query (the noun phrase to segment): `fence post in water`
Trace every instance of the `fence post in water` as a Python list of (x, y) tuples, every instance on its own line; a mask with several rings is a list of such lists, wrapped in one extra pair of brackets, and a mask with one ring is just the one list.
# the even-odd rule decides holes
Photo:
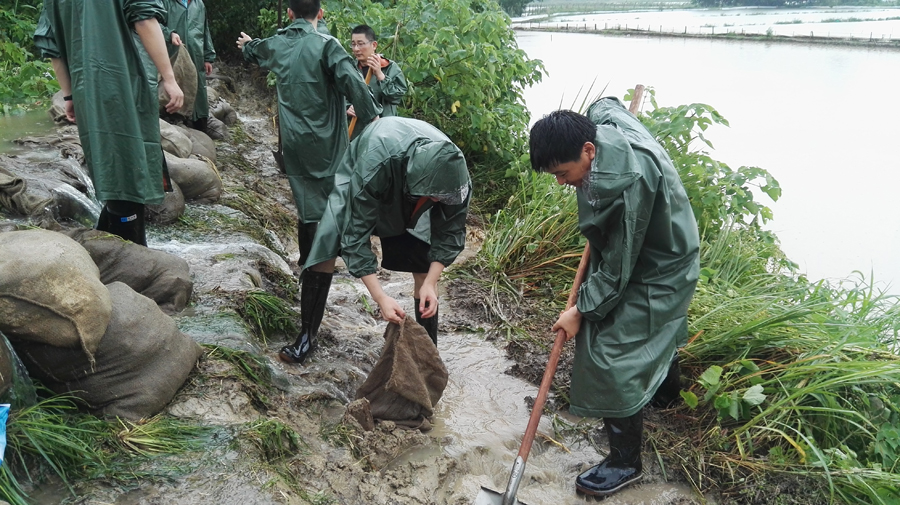
[(685, 26), (684, 31), (685, 36), (687, 33), (687, 27)]

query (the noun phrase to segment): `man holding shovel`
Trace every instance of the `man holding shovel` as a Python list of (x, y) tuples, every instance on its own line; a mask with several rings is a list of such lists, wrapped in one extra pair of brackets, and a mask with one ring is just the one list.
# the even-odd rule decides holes
[[(398, 64), (389, 60), (376, 52), (378, 44), (374, 30), (369, 26), (364, 24), (354, 27), (351, 33), (351, 48), (354, 56), (357, 60), (357, 67), (361, 74), (366, 76), (367, 82), (372, 90), (376, 103), (382, 106), (383, 110), (381, 117), (397, 116), (397, 107), (408, 90), (407, 82), (403, 73)], [(351, 105), (347, 112), (349, 116), (355, 117), (355, 108)], [(353, 133), (351, 139), (355, 137), (358, 132)]]
[(641, 479), (642, 409), (648, 403), (664, 406), (676, 398), (680, 389), (677, 348), (687, 343), (687, 311), (699, 274), (699, 231), (685, 190), (668, 155), (636, 118), (616, 98), (603, 98), (591, 105), (586, 116), (567, 110), (556, 111), (538, 121), (531, 130), (530, 155), (533, 170), (553, 174), (559, 183), (577, 187), (579, 226), (590, 245), (590, 265), (573, 307), (563, 312), (552, 329), (565, 331), (567, 338), (576, 338), (569, 411), (579, 416), (603, 417), (611, 452), (602, 462), (576, 477), (576, 490), (592, 496), (607, 496)]

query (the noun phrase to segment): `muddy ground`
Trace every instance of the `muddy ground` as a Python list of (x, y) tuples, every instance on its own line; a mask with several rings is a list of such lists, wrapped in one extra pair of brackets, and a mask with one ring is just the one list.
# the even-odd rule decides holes
[[(229, 140), (217, 142), (218, 168), (227, 191), (216, 205), (191, 205), (177, 224), (149, 229), (149, 246), (183, 257), (190, 265), (195, 284), (191, 305), (175, 318), (183, 332), (209, 347), (196, 369), (164, 414), (210, 427), (203, 451), (178, 456), (152, 459), (139, 469), (139, 483), (89, 482), (77, 484), (78, 498), (49, 487), (38, 495), (38, 503), (117, 504), (389, 504), (471, 504), (481, 484), (502, 491), (520, 438), (493, 441), (495, 447), (446, 428), (423, 433), (384, 422), (368, 433), (344, 418), (346, 407), (380, 355), (385, 326), (361, 282), (339, 269), (334, 281), (320, 335), (320, 347), (304, 366), (286, 365), (277, 360), (277, 351), (294, 335), (260, 335), (240, 314), (247, 292), (263, 289), (297, 306), (295, 215), (287, 181), (276, 169), (271, 153), (277, 141), (273, 131), (274, 96), (264, 88), (264, 75), (254, 70), (233, 69), (213, 86), (237, 109), (240, 119)], [(535, 384), (541, 379), (550, 343), (549, 321), (521, 306), (521, 325), (547, 338), (508, 341), (498, 335), (480, 300), (481, 287), (458, 280), (442, 283), (439, 348), (453, 362), (474, 348), (475, 357), (507, 353), (494, 373), (499, 377), (509, 373)], [(604, 456), (606, 442), (594, 424), (553, 414), (552, 427), (544, 423), (534, 449), (537, 470), (526, 476), (522, 496), (536, 497), (544, 503), (580, 503), (570, 479)], [(607, 500), (611, 504), (679, 505), (732, 502), (715, 494), (697, 495), (671, 468), (666, 473), (648, 445), (645, 449), (646, 478), (635, 490)], [(412, 276), (381, 271), (380, 276), (387, 291), (412, 313)], [(459, 264), (476, 252), (483, 234), (474, 219)], [(649, 429), (662, 429), (675, 414), (657, 411), (647, 412)], [(557, 391), (566, 391), (569, 346), (557, 377)], [(461, 403), (491, 401), (471, 390), (456, 397)], [(509, 400), (527, 414), (528, 394)], [(540, 494), (541, 486), (563, 488), (562, 494)], [(512, 430), (524, 431), (525, 423), (515, 418)], [(452, 373), (472, 369), (447, 365)], [(485, 406), (483, 416), (495, 415)]]

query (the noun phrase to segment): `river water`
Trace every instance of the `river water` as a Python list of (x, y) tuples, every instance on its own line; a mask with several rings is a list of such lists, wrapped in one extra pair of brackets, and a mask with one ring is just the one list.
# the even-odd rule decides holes
[(660, 37), (619, 37), (590, 34), (519, 31), (516, 36), (520, 47), (531, 57), (543, 60), (547, 73), (541, 83), (525, 91), (525, 100), (534, 120), (559, 107), (578, 109), (586, 91), (596, 79), (592, 95), (606, 87), (605, 95), (622, 96), (637, 83), (654, 87), (660, 107), (700, 102), (710, 104), (729, 120), (731, 127), (713, 126), (706, 134), (716, 148), (711, 156), (732, 166), (760, 166), (780, 181), (784, 195), (774, 204), (762, 197), (774, 211), (774, 220), (766, 225), (779, 236), (785, 253), (812, 279), (843, 279), (861, 272), (895, 293), (900, 293), (900, 216), (895, 205), (895, 192), (900, 183), (900, 172), (894, 150), (900, 106), (892, 92), (900, 62), (900, 50)]

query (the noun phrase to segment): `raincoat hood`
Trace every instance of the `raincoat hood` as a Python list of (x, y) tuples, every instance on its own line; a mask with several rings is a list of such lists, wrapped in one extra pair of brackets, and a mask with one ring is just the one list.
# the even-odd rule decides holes
[(450, 141), (439, 140), (421, 143), (410, 151), (407, 171), (407, 187), (410, 195), (434, 197), (440, 202), (450, 205), (458, 205), (465, 201), (469, 190), (469, 180), (466, 163), (462, 152)]

